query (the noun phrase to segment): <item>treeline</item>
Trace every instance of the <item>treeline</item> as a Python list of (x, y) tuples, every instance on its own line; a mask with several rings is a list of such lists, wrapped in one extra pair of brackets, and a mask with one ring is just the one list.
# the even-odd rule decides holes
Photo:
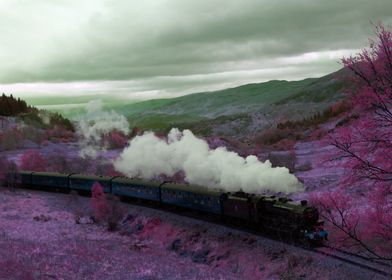
[[(326, 132), (318, 129), (318, 126), (327, 122), (333, 118), (350, 111), (353, 107), (349, 101), (343, 100), (334, 104), (322, 112), (319, 112), (307, 118), (301, 120), (287, 121), (280, 122), (274, 127), (264, 130), (255, 136), (254, 142), (260, 145), (276, 145), (274, 149), (287, 149), (290, 145), (294, 145), (298, 141), (302, 139), (320, 139)], [(304, 131), (311, 128), (312, 132), (310, 134), (304, 133)]]
[(352, 109), (352, 106), (349, 101), (344, 100), (334, 104), (322, 112), (319, 112), (309, 118), (305, 118), (301, 120), (281, 122), (277, 124), (277, 129), (287, 129), (285, 128), (294, 129), (308, 127), (321, 124), (326, 122), (332, 118), (337, 116)]
[(40, 110), (32, 106), (27, 105), (27, 103), (19, 98), (15, 98), (12, 94), (8, 96), (3, 93), (0, 99), (0, 116), (11, 117), (17, 117), (23, 120), (26, 124), (40, 127), (44, 129), (57, 127), (61, 127), (65, 129), (70, 131), (74, 131), (74, 127), (70, 120), (64, 118), (61, 114), (57, 113), (50, 112), (45, 110)]
[(70, 120), (64, 118), (61, 114), (47, 111), (45, 110), (39, 110), (33, 107), (32, 107), (29, 112), (19, 114), (18, 116), (25, 124), (44, 129), (48, 129), (56, 127), (61, 127), (65, 129), (70, 131), (74, 131), (74, 127)]
[(7, 96), (3, 93), (0, 99), (0, 115), (3, 116), (15, 116), (20, 114), (21, 113), (26, 113), (30, 111), (31, 107), (27, 105), (25, 101), (24, 101), (19, 98), (14, 98), (13, 95)]
[(52, 127), (59, 126), (65, 128), (65, 129), (70, 131), (74, 131), (74, 127), (70, 120), (66, 118), (64, 118), (61, 114), (57, 113), (50, 113), (49, 120), (49, 125)]

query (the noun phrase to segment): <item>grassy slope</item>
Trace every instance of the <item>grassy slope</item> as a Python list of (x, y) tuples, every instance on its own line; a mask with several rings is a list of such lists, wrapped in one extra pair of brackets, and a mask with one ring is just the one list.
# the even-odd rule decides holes
[(160, 99), (125, 105), (115, 109), (128, 117), (132, 125), (148, 129), (167, 129), (175, 125), (182, 128), (188, 127), (207, 135), (210, 131), (208, 125), (218, 125), (239, 120), (241, 126), (250, 124), (249, 113), (262, 112), (272, 116), (282, 109), (282, 116), (290, 116), (290, 110), (296, 108), (300, 115), (313, 114), (315, 110), (321, 110), (338, 99), (342, 98), (344, 83), (336, 78), (343, 75), (341, 71), (319, 78), (315, 78), (298, 81), (271, 81), (263, 83), (243, 85), (239, 87), (212, 92), (197, 93), (172, 99)]
[(307, 79), (305, 80), (292, 82), (284, 81), (271, 81), (264, 83), (243, 85), (239, 87), (212, 92), (197, 93), (172, 99), (160, 99), (148, 101), (128, 105), (115, 109), (128, 116), (144, 115), (158, 112), (162, 114), (175, 115), (193, 115), (205, 117), (213, 117), (242, 112), (246, 109), (254, 109), (258, 108), (262, 105), (266, 105), (274, 103), (286, 98), (312, 83), (316, 79)]
[[(299, 81), (284, 81), (276, 80), (263, 83), (249, 84), (237, 87), (218, 91), (197, 93), (176, 98), (151, 100), (123, 105), (125, 100), (114, 99), (106, 95), (56, 98), (35, 98), (27, 101), (31, 104), (36, 105), (84, 104), (93, 99), (102, 99), (105, 109), (112, 109), (128, 117), (131, 125), (146, 129), (153, 129), (166, 130), (174, 126), (182, 128), (191, 128), (204, 134), (211, 133), (211, 126), (225, 125), (236, 122), (238, 128), (252, 124), (250, 115), (256, 113), (262, 113), (268, 118), (274, 119), (279, 115), (285, 118), (304, 117), (317, 111), (323, 110), (327, 106), (343, 96), (341, 94), (344, 84), (335, 78), (345, 76), (342, 70), (323, 77), (307, 79)], [(49, 110), (57, 111), (68, 117), (72, 117), (84, 111), (83, 107), (73, 108), (65, 108), (48, 107)]]

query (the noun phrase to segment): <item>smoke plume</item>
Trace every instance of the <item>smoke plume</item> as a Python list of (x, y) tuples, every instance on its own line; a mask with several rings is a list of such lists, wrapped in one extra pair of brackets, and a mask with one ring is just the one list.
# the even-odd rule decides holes
[(129, 134), (129, 123), (125, 117), (113, 111), (102, 111), (102, 104), (101, 100), (94, 100), (89, 102), (86, 106), (87, 113), (83, 117), (79, 119), (77, 126), (77, 131), (79, 135), (80, 142), (79, 143), (81, 148), (80, 155), (84, 158), (86, 157), (97, 158), (97, 151), (102, 150), (102, 136), (109, 133), (114, 130), (122, 132), (125, 134)]
[(149, 179), (161, 174), (171, 176), (180, 171), (185, 171), (186, 181), (192, 184), (231, 191), (243, 191), (251, 193), (257, 193), (268, 191), (289, 193), (301, 190), (302, 186), (294, 175), (290, 174), (288, 169), (284, 167), (272, 168), (270, 161), (261, 162), (254, 156), (249, 156), (245, 158), (240, 157), (237, 153), (228, 151), (223, 147), (211, 150), (205, 141), (194, 136), (190, 130), (185, 130), (181, 132), (177, 129), (171, 129), (167, 140), (160, 139), (150, 132), (144, 134), (133, 139), (114, 163), (116, 170), (130, 177), (138, 177)]

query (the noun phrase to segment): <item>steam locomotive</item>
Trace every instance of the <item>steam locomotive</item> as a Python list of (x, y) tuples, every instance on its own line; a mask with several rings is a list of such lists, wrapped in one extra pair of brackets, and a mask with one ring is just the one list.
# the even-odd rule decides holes
[(283, 239), (304, 242), (308, 244), (320, 245), (327, 238), (328, 234), (323, 228), (323, 222), (319, 220), (319, 214), (316, 208), (308, 205), (307, 201), (303, 200), (299, 203), (294, 202), (290, 199), (281, 197), (250, 194), (239, 192), (232, 193), (196, 186), (166, 182), (149, 181), (124, 177), (114, 177), (94, 176), (78, 174), (67, 174), (40, 172), (20, 171), (18, 176), (21, 187), (47, 188), (45, 189), (68, 191), (73, 190), (90, 192), (93, 184), (99, 182), (106, 193), (110, 193), (120, 197), (144, 200), (198, 211), (202, 213), (217, 215), (223, 220), (245, 224), (260, 231)]

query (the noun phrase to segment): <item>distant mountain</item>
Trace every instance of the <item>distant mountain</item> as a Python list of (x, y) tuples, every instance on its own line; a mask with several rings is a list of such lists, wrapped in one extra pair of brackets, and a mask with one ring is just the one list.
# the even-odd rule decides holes
[(158, 99), (114, 107), (116, 111), (128, 117), (132, 126), (136, 126), (145, 129), (168, 129), (174, 126), (185, 128), (189, 127), (203, 134), (209, 134), (217, 130), (223, 134), (242, 134), (241, 132), (248, 134), (271, 125), (279, 119), (295, 120), (307, 117), (325, 109), (333, 103), (343, 98), (345, 85), (342, 78), (346, 75), (344, 69), (320, 78), (310, 78), (299, 81), (287, 81), (277, 80), (261, 83), (249, 84), (233, 88), (210, 92), (197, 93), (170, 99)]
[(248, 84), (233, 88), (216, 91), (196, 93), (180, 97), (167, 99), (157, 99), (139, 102), (135, 102), (120, 100), (106, 95), (52, 98), (34, 98), (28, 101), (29, 103), (48, 110), (59, 112), (67, 117), (74, 117), (83, 112), (86, 103), (93, 99), (102, 99), (106, 110), (114, 110), (126, 116), (132, 127), (166, 131), (173, 127), (189, 128), (198, 134), (205, 135), (216, 134), (240, 137), (244, 135), (249, 136), (273, 125), (280, 120), (299, 120), (320, 112), (338, 100), (344, 98), (343, 92), (345, 87), (343, 80), (347, 74), (343, 69), (320, 78), (310, 78), (299, 81), (274, 80), (262, 83)]

